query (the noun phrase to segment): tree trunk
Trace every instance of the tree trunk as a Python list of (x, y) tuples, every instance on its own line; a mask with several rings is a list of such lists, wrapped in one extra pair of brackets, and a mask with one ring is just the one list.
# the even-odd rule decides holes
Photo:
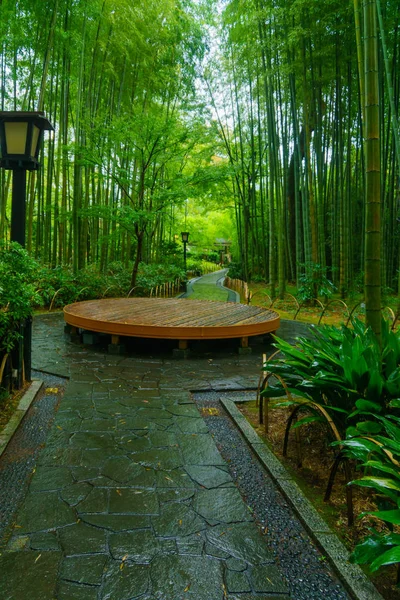
[(380, 161), (379, 118), (378, 58), (377, 44), (376, 0), (364, 0), (364, 27), (365, 37), (364, 41), (365, 59), (365, 132), (366, 194), (366, 235), (365, 258), (365, 287), (366, 321), (380, 341), (381, 337), (381, 194)]

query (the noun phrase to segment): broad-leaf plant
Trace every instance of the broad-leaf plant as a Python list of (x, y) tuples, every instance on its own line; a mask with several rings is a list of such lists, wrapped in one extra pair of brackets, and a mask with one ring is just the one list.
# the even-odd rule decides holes
[(400, 333), (392, 330), (388, 322), (382, 322), (382, 344), (380, 345), (373, 332), (356, 318), (350, 327), (337, 328), (332, 326), (310, 327), (310, 337), (299, 337), (294, 346), (276, 337), (274, 346), (279, 350), (279, 356), (266, 364), (264, 369), (279, 376), (274, 385), (270, 386), (262, 393), (265, 397), (273, 399), (276, 406), (303, 405), (308, 415), (297, 422), (295, 426), (321, 420), (321, 412), (315, 410), (315, 405), (321, 405), (334, 421), (343, 439), (334, 443), (347, 458), (354, 459), (363, 471), (363, 476), (348, 484), (369, 488), (374, 491), (378, 510), (367, 513), (384, 528), (382, 532), (372, 527), (370, 535), (357, 545), (351, 556), (352, 561), (361, 564), (369, 564), (371, 572), (383, 566), (400, 563), (400, 493)]

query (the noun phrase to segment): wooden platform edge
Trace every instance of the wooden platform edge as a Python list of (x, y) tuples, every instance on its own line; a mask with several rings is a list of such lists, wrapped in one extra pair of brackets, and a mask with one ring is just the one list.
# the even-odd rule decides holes
[(67, 324), (85, 330), (112, 335), (156, 339), (192, 340), (211, 339), (228, 339), (250, 337), (276, 332), (280, 325), (280, 317), (276, 312), (276, 318), (264, 322), (252, 324), (222, 326), (182, 327), (171, 327), (140, 325), (97, 320), (68, 313), (66, 306), (64, 309), (64, 319)]

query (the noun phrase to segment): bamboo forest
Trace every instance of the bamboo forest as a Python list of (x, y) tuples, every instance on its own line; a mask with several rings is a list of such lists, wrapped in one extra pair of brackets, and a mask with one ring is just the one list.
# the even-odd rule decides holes
[(312, 600), (400, 600), (400, 3), (393, 0), (0, 0), (0, 598), (7, 600), (154, 600), (237, 600), (241, 598)]
[[(1, 110), (43, 110), (56, 131), (45, 138), (41, 153), (42, 169), (29, 175), (27, 195), (26, 251), (45, 266), (71, 268), (75, 274), (90, 266), (103, 273), (118, 260), (131, 270), (131, 288), (135, 287), (139, 264), (160, 263), (173, 257), (181, 228), (190, 228), (193, 251), (208, 254), (216, 238), (230, 238), (234, 261), (240, 263), (242, 279), (264, 281), (283, 295), (288, 281), (297, 283), (304, 272), (322, 269), (344, 299), (355, 285), (362, 286), (367, 260), (386, 289), (398, 290), (399, 249), (398, 242), (399, 137), (397, 116), (400, 80), (397, 65), (399, 46), (398, 3), (364, 2), (271, 2), (256, 0), (230, 2), (154, 0), (138, 3), (127, 0), (12, 2), (3, 0), (0, 7), (1, 47)], [(11, 171), (0, 170), (0, 238), (10, 238)], [(380, 252), (379, 231), (384, 241)], [(376, 144), (368, 154), (368, 144)]]

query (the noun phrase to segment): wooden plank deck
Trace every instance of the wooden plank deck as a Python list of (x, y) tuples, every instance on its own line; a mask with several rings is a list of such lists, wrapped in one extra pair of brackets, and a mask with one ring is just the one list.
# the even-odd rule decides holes
[(90, 331), (120, 336), (182, 340), (203, 339), (243, 338), (277, 331), (280, 323), (279, 315), (274, 311), (255, 306), (232, 303), (196, 300), (147, 298), (115, 298), (80, 302), (66, 306), (64, 310), (64, 320), (71, 326)]

